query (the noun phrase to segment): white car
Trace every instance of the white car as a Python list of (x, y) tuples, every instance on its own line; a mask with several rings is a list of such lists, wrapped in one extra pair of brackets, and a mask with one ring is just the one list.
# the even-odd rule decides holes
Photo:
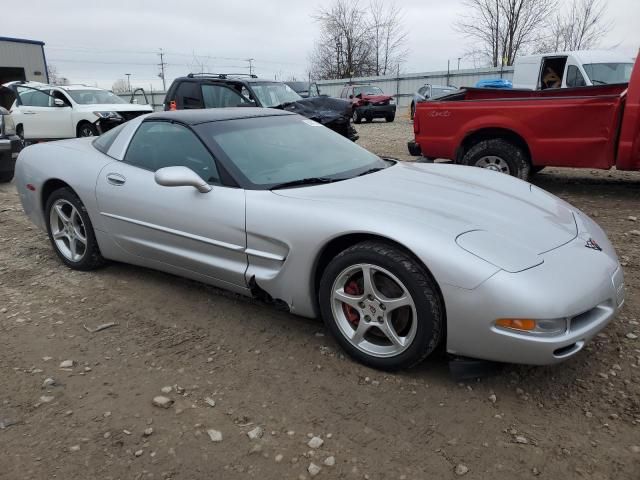
[(82, 85), (54, 86), (36, 82), (11, 82), (3, 85), (13, 91), (15, 100), (10, 110), (18, 135), (27, 140), (49, 140), (100, 135), (111, 128), (140, 115), (153, 112), (152, 107), (148, 105), (130, 104), (111, 92), (99, 88)]

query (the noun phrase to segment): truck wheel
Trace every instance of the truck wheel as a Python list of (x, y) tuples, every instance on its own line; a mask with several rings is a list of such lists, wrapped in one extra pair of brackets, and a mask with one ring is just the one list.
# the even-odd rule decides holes
[(77, 137), (87, 137), (98, 136), (98, 132), (95, 126), (88, 122), (84, 122), (79, 124), (77, 128)]
[(479, 167), (511, 175), (518, 178), (525, 180), (529, 177), (531, 167), (528, 157), (522, 149), (506, 140), (499, 138), (481, 141), (469, 149), (465, 154), (462, 160), (462, 164), (466, 165)]
[(395, 115), (393, 114), (391, 115), (387, 115), (385, 118), (386, 122), (390, 123), (394, 121), (395, 119)]
[(362, 122), (362, 118), (357, 109), (355, 109), (353, 110), (352, 119), (353, 123), (358, 124), (359, 124)]

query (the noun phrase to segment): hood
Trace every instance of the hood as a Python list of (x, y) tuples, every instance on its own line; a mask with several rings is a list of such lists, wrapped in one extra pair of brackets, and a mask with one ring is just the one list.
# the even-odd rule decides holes
[(141, 104), (119, 103), (114, 104), (82, 104), (77, 106), (85, 110), (97, 111), (101, 111), (134, 112), (144, 111), (145, 112), (153, 112), (152, 108), (148, 105)]
[(396, 219), (401, 217), (410, 222), (419, 222), (428, 229), (441, 231), (453, 241), (464, 232), (486, 231), (538, 254), (554, 249), (574, 239), (577, 235), (577, 227), (573, 212), (565, 202), (542, 190), (507, 175), (474, 167), (436, 164), (412, 164), (399, 162), (385, 170), (341, 182), (309, 187), (273, 191), (279, 195), (335, 203), (337, 208), (344, 209), (348, 207), (356, 212), (368, 212), (382, 218), (386, 217)]
[(282, 108), (287, 111), (297, 113), (324, 125), (337, 121), (347, 121), (351, 116), (351, 103), (345, 100), (324, 96), (305, 98), (297, 101), (285, 104)]
[(392, 99), (394, 97), (387, 95), (362, 95), (362, 100), (372, 103), (378, 103), (388, 101)]

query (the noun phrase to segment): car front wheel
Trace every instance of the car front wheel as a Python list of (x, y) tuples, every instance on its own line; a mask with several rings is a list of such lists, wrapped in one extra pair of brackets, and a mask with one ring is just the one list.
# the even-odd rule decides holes
[(358, 124), (360, 124), (362, 120), (362, 116), (360, 114), (357, 109), (354, 108), (353, 111), (352, 115), (352, 119), (353, 123)]
[(78, 126), (77, 135), (79, 137), (87, 137), (98, 136), (98, 132), (97, 128), (93, 125), (87, 122), (86, 122), (84, 123), (83, 123)]
[(441, 300), (434, 281), (424, 267), (401, 249), (384, 243), (368, 241), (357, 244), (337, 255), (326, 268), (321, 279), (319, 297), (322, 316), (328, 328), (340, 344), (352, 357), (369, 366), (384, 370), (393, 370), (410, 367), (420, 362), (436, 349), (443, 335), (444, 314)]

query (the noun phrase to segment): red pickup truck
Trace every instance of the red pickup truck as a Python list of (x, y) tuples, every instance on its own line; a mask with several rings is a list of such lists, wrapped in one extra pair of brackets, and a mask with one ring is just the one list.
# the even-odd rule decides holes
[(640, 62), (636, 61), (629, 83), (536, 91), (467, 88), (458, 93), (432, 101), (418, 103), (414, 120), (415, 140), (409, 142), (409, 150), (412, 155), (453, 160), (459, 164), (488, 168), (524, 179), (546, 166), (608, 169), (615, 166), (619, 170), (640, 170)]

